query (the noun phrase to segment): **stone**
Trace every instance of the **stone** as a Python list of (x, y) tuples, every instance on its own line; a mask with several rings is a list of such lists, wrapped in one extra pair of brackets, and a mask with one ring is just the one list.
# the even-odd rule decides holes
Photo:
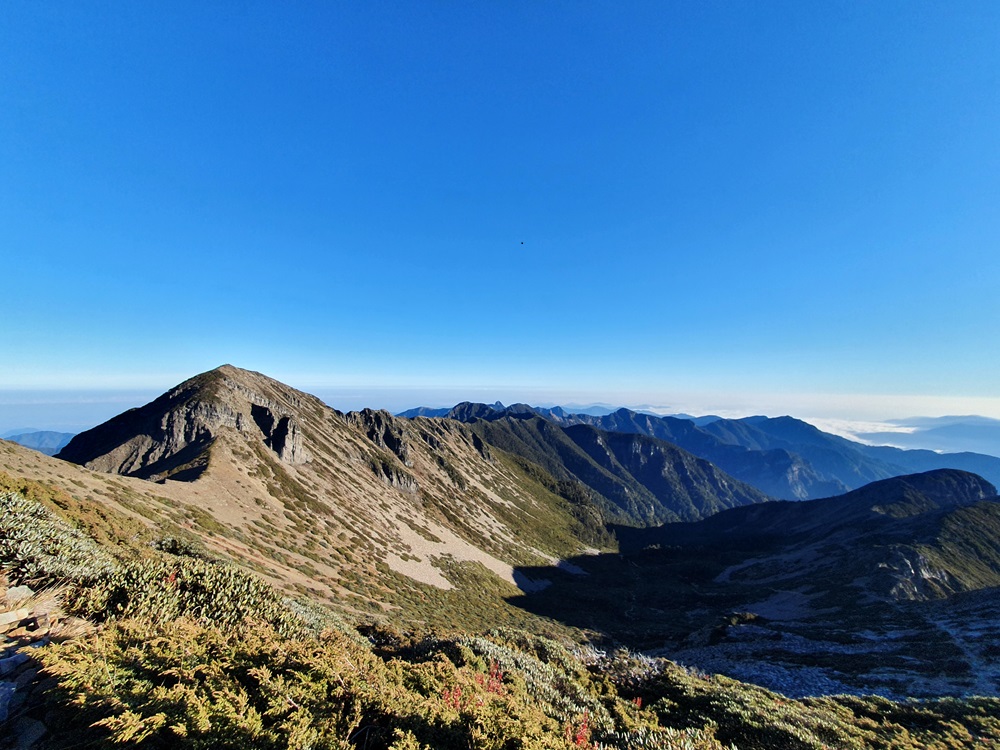
[(45, 631), (39, 632), (39, 627), (37, 619), (32, 617), (28, 617), (20, 622), (18, 627), (12, 630), (8, 630), (6, 634), (8, 638), (29, 638), (33, 636), (41, 636)]
[(15, 693), (16, 689), (16, 685), (11, 682), (0, 682), (0, 724), (7, 721)]
[(14, 682), (17, 690), (26, 690), (36, 679), (40, 672), (40, 667), (29, 667), (22, 670), (20, 674), (18, 674)]
[(15, 738), (15, 746), (16, 750), (27, 750), (37, 744), (47, 732), (47, 729), (43, 723), (35, 719), (28, 717), (20, 717), (11, 728), (10, 732)]
[(34, 596), (35, 592), (27, 586), (22, 585), (9, 588), (6, 593), (5, 599), (8, 604), (13, 605), (28, 599)]
[(0, 632), (4, 632), (30, 616), (31, 612), (27, 608), (22, 608), (6, 612), (0, 613)]
[(18, 652), (11, 656), (0, 660), (0, 676), (7, 676), (12, 674), (24, 664), (28, 662), (30, 657), (26, 654)]

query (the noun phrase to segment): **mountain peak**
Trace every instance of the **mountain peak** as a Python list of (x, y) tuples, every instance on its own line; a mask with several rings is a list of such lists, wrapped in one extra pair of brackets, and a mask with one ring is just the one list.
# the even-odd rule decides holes
[(58, 454), (59, 458), (99, 470), (157, 480), (163, 479), (194, 480), (207, 468), (210, 449), (221, 434), (234, 431), (257, 437), (284, 462), (294, 464), (307, 462), (310, 457), (304, 446), (301, 413), (321, 405), (316, 398), (285, 385), (262, 374), (226, 364), (190, 378), (144, 406), (129, 410), (94, 428), (79, 434)]

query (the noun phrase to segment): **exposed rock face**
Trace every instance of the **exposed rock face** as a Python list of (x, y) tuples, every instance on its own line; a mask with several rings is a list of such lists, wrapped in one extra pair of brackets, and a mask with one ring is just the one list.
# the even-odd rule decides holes
[(408, 493), (415, 493), (419, 488), (417, 480), (403, 468), (393, 461), (373, 459), (369, 465), (373, 472), (383, 481), (390, 486)]
[(940, 598), (955, 592), (962, 588), (949, 572), (932, 564), (925, 556), (913, 550), (900, 546), (892, 549), (889, 560), (880, 564), (875, 577), (874, 588), (888, 588), (888, 598), (899, 600), (922, 601)]
[[(379, 478), (390, 486), (408, 493), (416, 492), (420, 487), (417, 481), (404, 467), (413, 467), (410, 429), (405, 419), (397, 418), (384, 410), (374, 410), (366, 408), (360, 411), (347, 413), (344, 417), (347, 424), (360, 430), (376, 446), (384, 452), (369, 460), (369, 466)], [(426, 444), (433, 449), (440, 449), (440, 443), (434, 436), (425, 433), (421, 436)]]
[(200, 476), (208, 464), (212, 445), (222, 430), (234, 430), (252, 438), (258, 438), (286, 464), (301, 464), (311, 460), (295, 410), (302, 407), (302, 398), (297, 392), (261, 375), (224, 366), (187, 381), (143, 407), (130, 410), (95, 428), (78, 435), (59, 453), (57, 457), (101, 471), (151, 479), (193, 480)]
[(384, 410), (374, 410), (366, 408), (359, 412), (351, 412), (345, 417), (349, 423), (361, 428), (372, 442), (379, 447), (391, 452), (406, 466), (412, 466), (406, 425), (405, 421), (394, 417)]
[(278, 454), (279, 458), (287, 463), (296, 464), (306, 463), (309, 459), (309, 455), (303, 445), (302, 433), (297, 421), (293, 416), (278, 416), (267, 406), (256, 404), (251, 404), (251, 411), (254, 421), (261, 430), (266, 445)]

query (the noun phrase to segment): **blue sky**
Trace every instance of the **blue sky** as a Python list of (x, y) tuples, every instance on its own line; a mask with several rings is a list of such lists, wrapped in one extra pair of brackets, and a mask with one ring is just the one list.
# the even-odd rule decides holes
[(0, 258), (6, 282), (0, 323), (0, 389), (158, 391), (224, 362), (264, 372), (301, 388), (364, 395), (388, 407), (399, 392), (421, 397), (651, 404), (669, 409), (891, 417), (964, 411), (1000, 416), (1000, 295), (1000, 4), (993, 2), (532, 2), (196, 3), (5, 2), (0, 8)]

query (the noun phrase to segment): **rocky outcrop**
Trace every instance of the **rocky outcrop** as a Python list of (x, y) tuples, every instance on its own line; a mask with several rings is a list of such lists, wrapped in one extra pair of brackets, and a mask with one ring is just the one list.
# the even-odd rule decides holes
[[(359, 430), (380, 450), (368, 460), (368, 464), (373, 473), (387, 484), (399, 490), (409, 493), (417, 492), (419, 486), (415, 477), (403, 467), (413, 467), (411, 439), (411, 430), (406, 420), (396, 418), (384, 410), (364, 409), (360, 411), (347, 413), (344, 417), (347, 424)], [(440, 447), (440, 440), (425, 432), (418, 432), (428, 445)]]
[(390, 486), (408, 493), (414, 493), (420, 488), (416, 479), (409, 473), (393, 458), (387, 455), (373, 457), (369, 462), (369, 467), (377, 477)]
[(310, 456), (303, 444), (302, 431), (295, 417), (290, 415), (279, 416), (268, 406), (260, 404), (251, 404), (251, 413), (255, 423), (262, 433), (265, 445), (275, 452), (282, 461), (292, 464), (300, 464), (305, 463), (309, 460)]
[[(154, 480), (171, 479), (189, 481), (196, 479), (208, 466), (211, 446), (222, 431), (233, 430), (252, 440), (260, 440), (286, 464), (301, 464), (310, 461), (299, 419), (294, 410), (303, 400), (293, 390), (256, 374), (226, 366), (188, 380), (144, 407), (130, 410), (93, 429), (79, 434), (56, 457), (100, 471)], [(264, 390), (283, 391), (269, 395)]]
[(6, 580), (0, 575), (0, 746), (14, 750), (26, 750), (39, 746), (49, 732), (46, 726), (46, 678), (36, 657), (39, 648), (47, 646), (51, 640), (61, 641), (90, 632), (93, 628), (89, 623), (63, 614), (56, 594), (51, 591), (36, 594), (25, 586), (6, 588)]
[(874, 593), (896, 601), (924, 601), (946, 597), (962, 588), (949, 572), (932, 564), (924, 555), (914, 550), (896, 546), (891, 551), (889, 559), (879, 564), (873, 582)]
[(351, 412), (344, 416), (348, 423), (363, 430), (370, 441), (380, 448), (387, 450), (393, 454), (406, 466), (412, 466), (409, 443), (405, 422), (394, 417), (384, 410), (365, 409), (358, 412)]

